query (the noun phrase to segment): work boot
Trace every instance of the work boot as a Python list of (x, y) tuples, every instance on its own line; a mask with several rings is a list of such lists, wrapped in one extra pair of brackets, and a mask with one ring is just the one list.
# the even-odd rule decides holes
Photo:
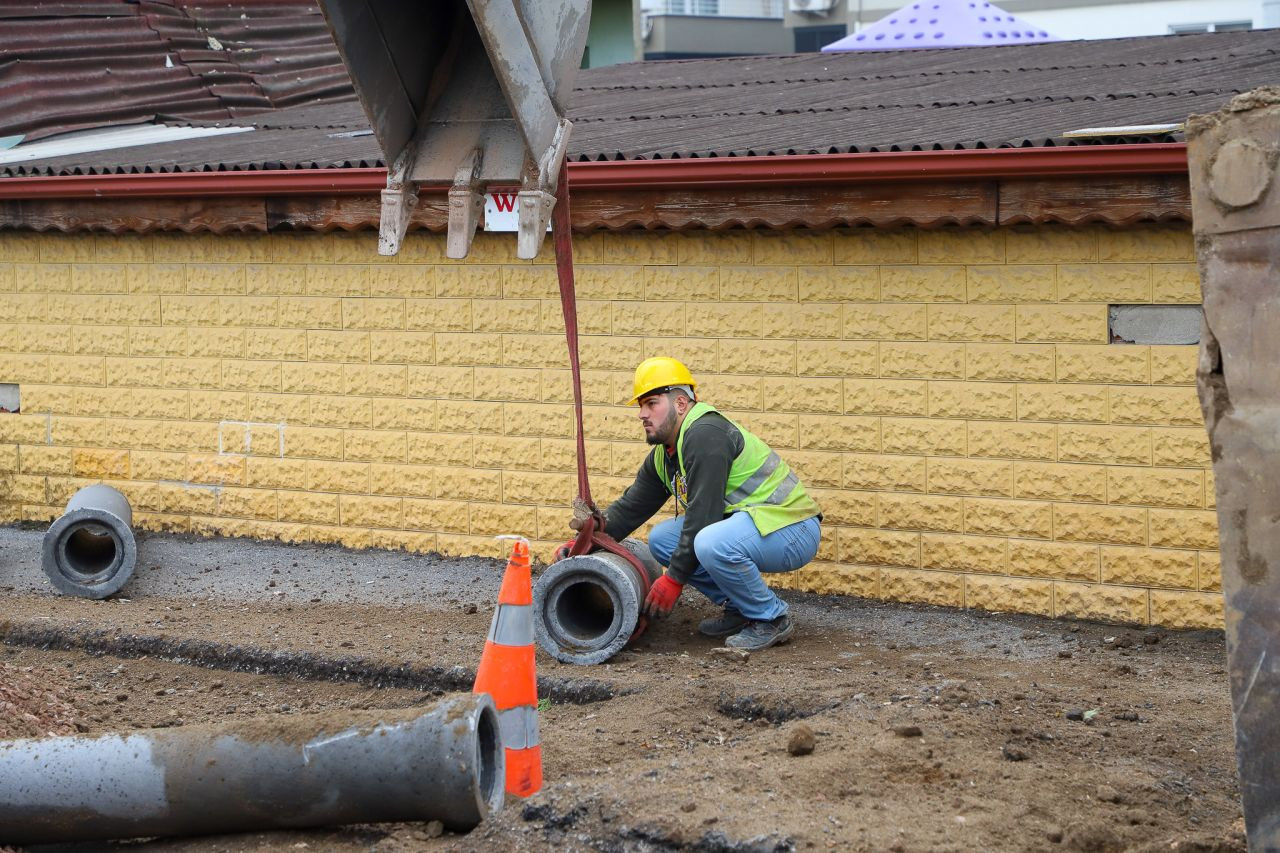
[(740, 631), (726, 640), (727, 647), (752, 651), (757, 651), (788, 641), (794, 630), (794, 624), (787, 613), (769, 621), (751, 621)]
[(705, 619), (699, 623), (698, 629), (701, 634), (708, 637), (717, 638), (727, 637), (736, 634), (749, 624), (750, 620), (738, 611), (730, 607), (726, 606), (722, 615), (718, 617)]

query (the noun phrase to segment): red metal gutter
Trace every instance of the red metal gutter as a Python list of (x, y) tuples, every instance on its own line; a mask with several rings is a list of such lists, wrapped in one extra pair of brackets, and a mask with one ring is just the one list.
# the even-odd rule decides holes
[[(570, 186), (582, 190), (611, 190), (716, 187), (758, 187), (787, 185), (1014, 178), (1093, 177), (1152, 174), (1186, 174), (1186, 143), (1149, 144), (822, 155), (796, 155), (668, 160), (645, 160), (569, 163)], [(385, 169), (374, 168), (278, 170), (0, 178), (0, 199), (332, 195), (372, 194), (385, 187)]]
[(1187, 169), (1186, 143), (1160, 143), (1137, 145), (1107, 145), (1060, 148), (1026, 148), (822, 155), (804, 155), (672, 160), (571, 163), (570, 175), (572, 186), (595, 189), (617, 189), (666, 187), (761, 186), (825, 183), (852, 183), (901, 181), (1055, 177), (1185, 173)]

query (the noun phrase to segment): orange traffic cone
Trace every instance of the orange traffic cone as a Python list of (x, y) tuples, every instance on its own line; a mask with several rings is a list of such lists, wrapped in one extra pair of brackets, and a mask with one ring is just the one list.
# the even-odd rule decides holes
[(521, 539), (516, 541), (506, 568), (497, 606), (478, 670), (473, 692), (490, 694), (498, 711), (506, 759), (506, 792), (522, 797), (528, 797), (540, 790), (543, 781), (538, 721), (531, 575), (528, 542)]

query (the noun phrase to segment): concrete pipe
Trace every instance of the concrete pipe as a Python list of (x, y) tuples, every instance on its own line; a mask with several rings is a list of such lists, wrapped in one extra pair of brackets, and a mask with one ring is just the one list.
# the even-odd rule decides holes
[(645, 565), (649, 577), (643, 578), (631, 563), (618, 555), (603, 551), (567, 558), (552, 565), (539, 577), (534, 589), (535, 632), (541, 646), (560, 662), (579, 664), (596, 664), (605, 662), (625, 646), (636, 629), (645, 592), (662, 571), (652, 556), (647, 545), (636, 539), (626, 539), (622, 544)]
[(454, 694), (423, 710), (301, 715), (222, 726), (151, 730), (122, 735), (81, 736), (0, 742), (0, 844), (30, 844), (287, 829), (367, 822), (439, 820), (453, 831), (468, 831), (503, 804), (505, 767), (497, 713), (488, 695)]
[(119, 491), (107, 485), (97, 484), (80, 489), (70, 499), (63, 515), (51, 524), (43, 539), (42, 566), (54, 587), (62, 593), (95, 599), (103, 599), (119, 591), (131, 577), (136, 564), (137, 548), (131, 527), (132, 515), (128, 501)]

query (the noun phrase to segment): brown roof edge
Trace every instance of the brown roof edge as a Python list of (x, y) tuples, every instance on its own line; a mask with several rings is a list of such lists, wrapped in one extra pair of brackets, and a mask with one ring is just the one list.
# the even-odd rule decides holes
[[(1045, 211), (1018, 221), (1099, 221), (1120, 223), (1190, 218), (1178, 186), (1186, 184), (1186, 143), (1133, 144), (1058, 148), (1028, 148), (568, 163), (569, 184), (582, 195), (575, 197), (574, 225), (583, 228), (826, 227), (854, 224), (884, 225), (995, 224), (1010, 220), (993, 207), (988, 214), (950, 215), (946, 210), (949, 194), (937, 182), (950, 182), (952, 186), (1057, 181), (1110, 184), (1124, 209), (1109, 213), (1111, 192), (1092, 196), (1089, 210), (1078, 206), (1066, 219)], [(253, 197), (260, 198), (374, 196), (386, 185), (384, 168), (356, 168), (19, 177), (0, 179), (0, 199), (9, 215), (0, 215), (0, 227), (22, 228), (21, 211), (43, 201)], [(46, 211), (36, 228), (119, 230), (191, 229), (188, 224), (151, 221), (144, 227), (131, 226), (117, 212), (107, 216), (115, 221), (95, 225), (83, 205), (73, 221), (60, 226), (53, 210)], [(829, 197), (821, 211), (809, 209), (809, 195), (829, 195), (839, 185), (881, 195), (880, 216), (864, 217)], [(915, 197), (913, 187), (932, 187), (929, 214), (885, 208), (895, 200)], [(351, 205), (339, 228), (376, 226), (376, 205)], [(738, 192), (754, 199), (762, 214), (724, 218), (725, 209), (734, 207)], [(592, 197), (612, 209), (609, 216), (593, 216), (577, 202)], [(255, 230), (283, 227), (315, 228), (311, 218), (295, 223), (277, 218)], [(720, 212), (718, 226), (697, 212), (702, 196)], [(790, 204), (767, 203), (763, 196), (791, 192)], [(424, 196), (443, 195), (442, 187), (424, 189)], [(1143, 209), (1143, 196), (1150, 196), (1150, 211)], [(634, 207), (621, 200), (629, 197), (638, 202)]]
[[(1187, 173), (1186, 143), (1156, 143), (1152, 144), (870, 153), (568, 163), (570, 186), (576, 189), (640, 189), (785, 185), (1019, 177), (1081, 177)], [(0, 199), (279, 195), (347, 195), (380, 191), (385, 185), (385, 168), (349, 168), (14, 177), (0, 179)], [(446, 187), (424, 188), (424, 192), (444, 192)]]

